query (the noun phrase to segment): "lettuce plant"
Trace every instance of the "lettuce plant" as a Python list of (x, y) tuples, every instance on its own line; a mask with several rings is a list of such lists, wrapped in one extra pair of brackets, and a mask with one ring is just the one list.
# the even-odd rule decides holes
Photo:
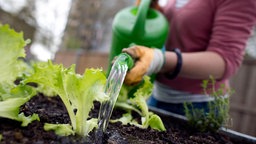
[(18, 33), (11, 29), (10, 29), (8, 25), (0, 25), (0, 66), (1, 64), (0, 71), (0, 117), (7, 118), (15, 120), (22, 122), (22, 126), (26, 126), (34, 120), (39, 120), (38, 115), (34, 114), (31, 116), (26, 116), (22, 113), (19, 113), (20, 106), (27, 102), (30, 98), (36, 94), (36, 93), (32, 87), (21, 84), (17, 85), (14, 84), (14, 80), (21, 75), (22, 75), (22, 71), (26, 65), (24, 62), (19, 60), (20, 57), (25, 57), (25, 53), (24, 48), (28, 41), (24, 41), (22, 33)]
[(69, 135), (75, 133), (82, 136), (87, 136), (91, 130), (97, 127), (98, 119), (89, 119), (89, 113), (93, 106), (93, 102), (97, 101), (101, 102), (109, 98), (104, 92), (104, 85), (106, 82), (106, 78), (101, 69), (86, 69), (83, 75), (77, 74), (75, 72), (75, 64), (68, 68), (64, 68), (63, 65), (56, 65), (49, 61), (46, 63), (35, 63), (33, 67), (34, 67), (35, 72), (24, 81), (25, 83), (30, 82), (34, 82), (39, 85), (43, 85), (54, 91), (55, 93), (59, 95), (65, 106), (68, 112), (71, 122), (71, 126), (67, 126), (67, 124), (46, 124), (44, 128), (47, 130), (55, 130), (56, 133), (60, 135)]
[(17, 77), (20, 73), (20, 71), (23, 67), (23, 66), (22, 62), (17, 59), (23, 57), (25, 57), (25, 54), (24, 47), (28, 44), (29, 40), (25, 41), (24, 41), (23, 37), (23, 33), (18, 33), (14, 30), (9, 28), (9, 26), (7, 25), (0, 25), (0, 66), (1, 64), (0, 71), (0, 83), (5, 82), (13, 82)]
[[(137, 126), (141, 128), (146, 128), (150, 127), (157, 130), (161, 131), (165, 131), (166, 130), (162, 121), (160, 117), (157, 115), (149, 111), (146, 101), (150, 95), (151, 95), (153, 86), (151, 82), (149, 77), (145, 77), (143, 82), (140, 86), (132, 96), (129, 96), (129, 92), (130, 92), (132, 87), (123, 86), (119, 95), (116, 105), (117, 108), (121, 108), (127, 111), (126, 115), (125, 113), (121, 118), (114, 120), (110, 121), (115, 122), (119, 121), (123, 123), (124, 124), (131, 124)], [(141, 117), (141, 123), (137, 122), (132, 116), (132, 111), (137, 112)]]

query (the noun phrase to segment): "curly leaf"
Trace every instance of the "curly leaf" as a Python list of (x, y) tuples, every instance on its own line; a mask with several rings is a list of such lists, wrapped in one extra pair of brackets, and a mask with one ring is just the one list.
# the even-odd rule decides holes
[(55, 124), (45, 123), (44, 126), (44, 130), (48, 131), (53, 130), (57, 135), (64, 136), (74, 135), (75, 133), (72, 129), (71, 125), (67, 124)]
[(0, 83), (4, 81), (11, 81), (15, 80), (15, 79), (19, 73), (20, 67), (21, 67), (20, 63), (18, 59), (20, 57), (25, 57), (25, 52), (24, 47), (25, 47), (27, 43), (23, 38), (23, 33), (19, 33), (15, 32), (12, 28), (11, 30), (8, 25), (0, 25), (0, 66), (1, 64), (0, 71)]

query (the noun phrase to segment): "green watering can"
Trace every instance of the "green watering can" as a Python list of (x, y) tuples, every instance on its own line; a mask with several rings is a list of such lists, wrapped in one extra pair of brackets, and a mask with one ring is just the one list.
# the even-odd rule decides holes
[(112, 26), (112, 38), (111, 49), (109, 57), (109, 69), (110, 71), (112, 59), (121, 53), (123, 48), (126, 48), (134, 44), (146, 46), (148, 47), (163, 48), (164, 45), (167, 38), (169, 29), (169, 25), (166, 19), (163, 14), (156, 10), (150, 8), (151, 0), (142, 0), (139, 6), (134, 6), (126, 8), (120, 11), (115, 15)]

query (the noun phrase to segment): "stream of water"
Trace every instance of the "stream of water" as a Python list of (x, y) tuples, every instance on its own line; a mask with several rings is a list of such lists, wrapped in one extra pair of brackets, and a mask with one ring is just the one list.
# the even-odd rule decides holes
[(105, 88), (105, 92), (110, 98), (109, 100), (102, 103), (100, 109), (98, 118), (99, 120), (98, 124), (98, 128), (96, 132), (97, 142), (97, 144), (101, 144), (102, 142), (103, 134), (106, 130), (107, 127), (115, 104), (121, 88), (128, 69), (128, 66), (126, 62), (127, 56), (125, 55), (119, 55), (112, 66), (111, 70), (109, 74)]

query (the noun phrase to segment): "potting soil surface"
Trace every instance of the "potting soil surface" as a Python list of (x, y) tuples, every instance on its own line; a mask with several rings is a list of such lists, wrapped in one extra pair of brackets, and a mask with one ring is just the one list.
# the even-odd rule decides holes
[[(58, 136), (52, 131), (45, 131), (43, 128), (44, 123), (70, 123), (69, 117), (64, 105), (61, 100), (58, 96), (52, 97), (47, 97), (40, 94), (33, 98), (21, 107), (20, 111), (25, 113), (25, 115), (30, 115), (34, 113), (38, 114), (40, 118), (40, 121), (35, 121), (30, 124), (26, 127), (21, 127), (19, 122), (7, 119), (0, 118), (0, 134), (2, 137), (1, 144), (59, 144), (80, 144), (84, 143), (87, 144), (96, 143), (99, 138), (95, 136), (94, 132), (93, 130), (87, 138), (82, 138), (78, 136)], [(180, 124), (176, 121), (172, 121), (168, 119), (163, 119), (165, 125), (167, 130), (164, 132), (160, 132), (149, 128), (147, 129), (143, 129), (130, 125), (123, 125), (120, 123), (110, 123), (107, 130), (104, 134), (103, 141), (104, 144), (204, 144), (230, 144), (235, 143), (228, 137), (224, 135), (218, 133), (214, 133), (208, 132), (204, 133), (196, 131), (183, 124)], [(90, 116), (97, 118), (98, 116), (99, 103), (95, 103), (95, 108), (91, 111)], [(123, 111), (117, 110), (115, 109), (112, 114), (112, 118), (116, 118), (122, 115)]]

